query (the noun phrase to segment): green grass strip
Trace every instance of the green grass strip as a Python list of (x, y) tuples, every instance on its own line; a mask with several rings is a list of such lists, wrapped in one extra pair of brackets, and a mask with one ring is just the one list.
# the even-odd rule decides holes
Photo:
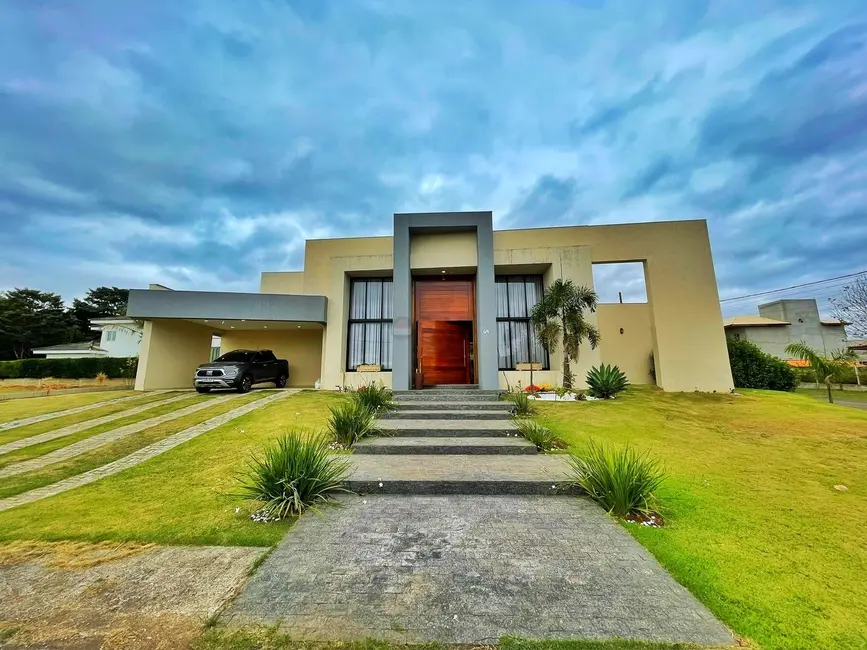
[(161, 401), (175, 397), (181, 393), (173, 392), (148, 395), (139, 400), (128, 401), (115, 404), (108, 404), (102, 407), (67, 416), (52, 419), (0, 432), (0, 445), (79, 423), (137, 408), (152, 403)]
[[(136, 392), (131, 390), (109, 390), (61, 395), (50, 395), (42, 397), (14, 398), (0, 400), (0, 424), (25, 418), (43, 415), (60, 411), (132, 396)], [(0, 392), (0, 397), (4, 393)], [(133, 402), (138, 400), (129, 400)]]
[(149, 410), (94, 427), (85, 429), (80, 432), (16, 450), (0, 456), (0, 468), (10, 464), (38, 457), (101, 433), (170, 413), (203, 401), (213, 400), (216, 395), (197, 395), (193, 394), (187, 399), (161, 406), (157, 406)]
[(223, 402), (218, 401), (210, 408), (149, 428), (70, 459), (50, 465), (42, 469), (6, 478), (0, 480), (0, 498), (6, 498), (71, 477), (96, 468), (123, 457), (141, 448), (238, 407), (262, 397), (261, 393), (252, 394)]

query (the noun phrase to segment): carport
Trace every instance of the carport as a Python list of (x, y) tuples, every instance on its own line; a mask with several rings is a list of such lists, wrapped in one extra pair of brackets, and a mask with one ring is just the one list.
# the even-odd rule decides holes
[(290, 366), (289, 386), (311, 387), (321, 374), (322, 351), (327, 309), (327, 297), (319, 296), (249, 293), (177, 291), (153, 288), (146, 290), (130, 290), (127, 316), (144, 322), (138, 369), (135, 385), (136, 390), (148, 390), (192, 387), (193, 374), (196, 366), (209, 360), (212, 334), (221, 335), (223, 352), (233, 349), (272, 349), (278, 358), (288, 359)]

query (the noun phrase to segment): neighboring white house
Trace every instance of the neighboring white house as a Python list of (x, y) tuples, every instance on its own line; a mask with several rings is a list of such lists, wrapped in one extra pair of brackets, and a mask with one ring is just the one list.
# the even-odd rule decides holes
[(98, 341), (63, 344), (34, 349), (32, 354), (43, 355), (48, 359), (96, 357), (133, 357), (138, 355), (142, 337), (142, 331), (136, 321), (130, 318), (122, 317), (105, 317), (90, 320), (91, 330), (101, 333)]
[(142, 337), (142, 330), (134, 319), (123, 317), (105, 317), (90, 320), (91, 330), (102, 333), (98, 347), (106, 351), (105, 357), (129, 357), (138, 356)]
[(787, 299), (759, 305), (759, 315), (744, 315), (724, 318), (724, 327), (728, 335), (753, 342), (765, 352), (786, 360), (792, 358), (784, 351), (787, 345), (802, 341), (823, 355), (829, 355), (836, 350), (847, 349), (853, 342), (847, 339), (845, 328), (847, 324), (835, 319), (820, 316), (816, 299)]

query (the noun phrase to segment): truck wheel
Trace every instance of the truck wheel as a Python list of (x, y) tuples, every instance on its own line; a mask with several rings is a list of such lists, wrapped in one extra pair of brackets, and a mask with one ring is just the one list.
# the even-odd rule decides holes
[(195, 392), (203, 394), (208, 393), (212, 390), (208, 387), (197, 387)]
[(276, 379), (275, 384), (277, 388), (283, 388), (286, 386), (287, 380), (287, 376), (283, 374), (282, 374)]
[(241, 393), (246, 393), (250, 391), (253, 383), (251, 375), (244, 375), (242, 378), (237, 390)]

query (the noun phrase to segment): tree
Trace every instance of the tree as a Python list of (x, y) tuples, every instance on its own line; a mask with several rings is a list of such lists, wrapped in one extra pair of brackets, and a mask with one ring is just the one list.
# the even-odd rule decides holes
[(823, 356), (809, 346), (803, 341), (786, 346), (785, 351), (788, 354), (801, 360), (809, 363), (815, 373), (817, 384), (820, 380), (826, 384), (829, 403), (833, 403), (833, 399), (831, 386), (835, 379), (839, 378), (841, 374), (845, 369), (845, 364), (839, 361)]
[(56, 294), (30, 289), (15, 289), (0, 294), (0, 358), (24, 358), (30, 356), (33, 348), (70, 342), (76, 338), (75, 327), (65, 308), (61, 297)]
[(541, 300), (532, 308), (531, 318), (542, 344), (549, 353), (559, 344), (562, 344), (563, 360), (563, 388), (572, 388), (573, 376), (570, 367), (570, 360), (579, 360), (580, 346), (586, 339), (595, 350), (601, 338), (599, 331), (585, 319), (585, 309), (595, 313), (598, 300), (595, 292), (587, 287), (575, 285), (571, 280), (556, 279), (544, 293)]
[[(834, 361), (853, 368), (857, 385), (861, 386), (859, 371), (859, 367), (860, 359), (856, 352), (852, 350), (839, 349), (832, 351), (831, 357)], [(841, 380), (840, 388), (843, 389), (843, 385)]]
[(76, 323), (78, 333), (81, 339), (87, 339), (92, 338), (89, 321), (95, 318), (125, 316), (129, 294), (129, 290), (116, 287), (101, 286), (87, 291), (84, 299), (74, 299), (72, 307), (70, 311)]
[(867, 273), (863, 273), (855, 278), (851, 284), (843, 287), (840, 297), (829, 299), (832, 305), (834, 317), (846, 323), (851, 323), (847, 328), (849, 335), (859, 338), (867, 338)]

